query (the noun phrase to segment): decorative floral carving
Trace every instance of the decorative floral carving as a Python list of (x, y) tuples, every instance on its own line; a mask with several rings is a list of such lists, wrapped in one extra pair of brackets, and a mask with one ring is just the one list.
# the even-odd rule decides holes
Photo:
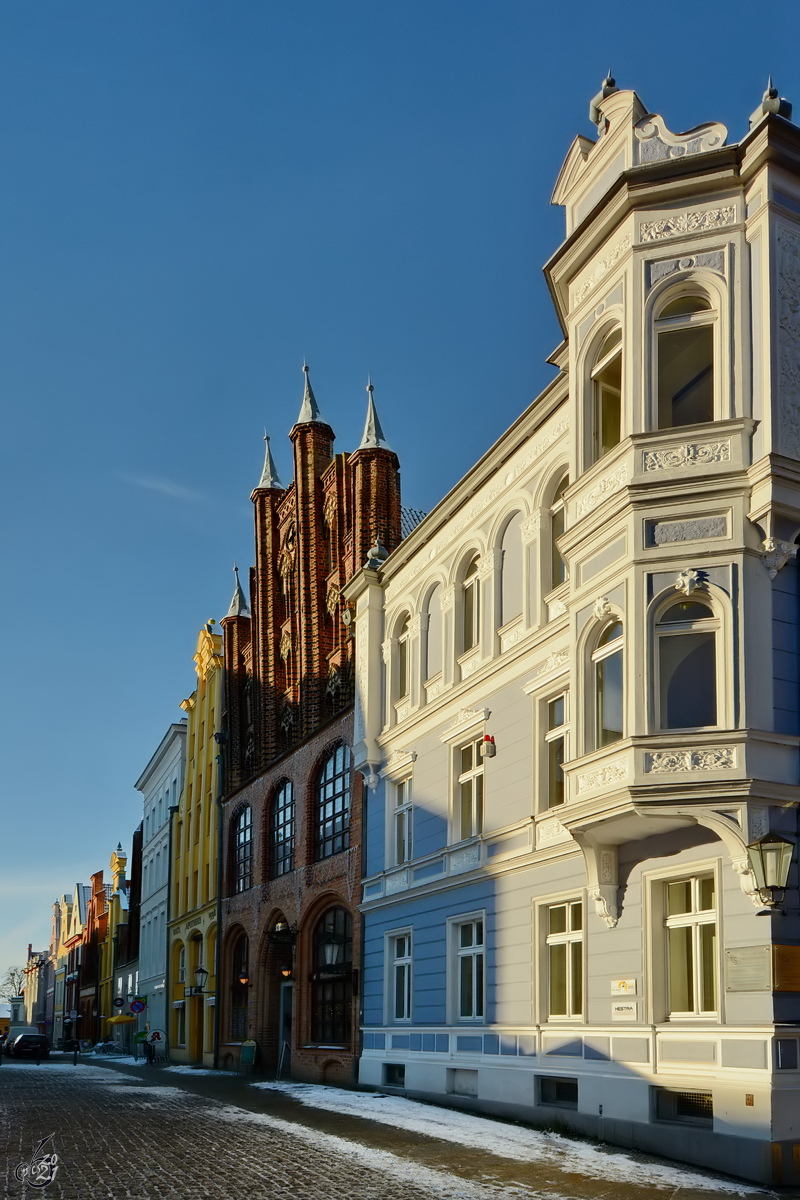
[(577, 791), (578, 795), (603, 787), (608, 786), (626, 779), (628, 775), (628, 765), (626, 760), (616, 760), (583, 773), (577, 776)]
[(388, 639), (381, 644), (381, 651), (383, 663), (388, 666), (391, 660), (392, 646), (392, 641)]
[(688, 771), (712, 771), (735, 768), (735, 747), (718, 747), (692, 750), (674, 750), (650, 752), (645, 755), (645, 772), (650, 773), (674, 773)]
[(585, 277), (579, 288), (575, 292), (573, 299), (573, 308), (577, 307), (585, 297), (609, 272), (616, 264), (631, 244), (633, 238), (628, 231), (610, 251), (597, 261), (589, 275)]
[(610, 474), (602, 479), (576, 502), (576, 518), (580, 519), (599, 505), (604, 499), (620, 490), (625, 484), (627, 480), (627, 465), (622, 465)]
[(778, 247), (778, 372), (780, 407), (780, 439), (775, 448), (788, 457), (800, 458), (800, 236), (779, 224), (777, 237)]
[(550, 820), (540, 822), (537, 826), (536, 841), (538, 847), (554, 844), (562, 843), (571, 840), (571, 836), (559, 820), (554, 818)]
[(798, 550), (797, 544), (769, 537), (762, 542), (762, 558), (770, 579), (774, 579), (778, 573), (790, 559), (796, 557)]
[(688, 569), (680, 572), (677, 577), (674, 588), (687, 596), (691, 595), (694, 591), (703, 587), (706, 580), (706, 572), (693, 569)]
[(611, 605), (607, 596), (602, 596), (597, 599), (593, 607), (593, 615), (596, 621), (603, 621), (612, 611)]
[(730, 461), (731, 454), (730, 441), (720, 441), (716, 442), (696, 443), (685, 444), (660, 450), (643, 451), (643, 470), (649, 471), (681, 468), (698, 465), (708, 465), (713, 463)]
[(439, 596), (440, 609), (443, 613), (453, 608), (455, 596), (455, 589), (454, 584), (442, 589)]
[(589, 899), (594, 902), (596, 914), (604, 921), (608, 928), (615, 928), (619, 919), (619, 910), (616, 901), (617, 886), (601, 885), (589, 890)]
[(291, 652), (292, 644), (290, 634), (288, 630), (284, 630), (281, 636), (279, 650), (281, 658), (284, 662), (287, 660)]
[(529, 541), (538, 536), (541, 531), (543, 516), (541, 510), (538, 510), (523, 521), (520, 527), (522, 537), (524, 541)]
[(527, 631), (521, 623), (513, 629), (501, 635), (501, 650), (506, 651), (523, 640)]
[(487, 720), (491, 714), (489, 709), (465, 709), (459, 710), (450, 727), (451, 730), (461, 726), (482, 720)]
[(548, 605), (548, 619), (553, 620), (567, 612), (567, 608), (566, 603), (560, 600), (556, 600)]
[(567, 664), (569, 660), (569, 652), (567, 649), (552, 653), (538, 666), (534, 672), (533, 678), (536, 679), (549, 674), (553, 671)]
[(676, 236), (706, 231), (734, 224), (736, 220), (736, 206), (727, 206), (722, 208), (699, 211), (689, 211), (650, 222), (639, 222), (639, 236), (641, 242), (652, 242)]
[(480, 654), (476, 654), (468, 659), (461, 661), (460, 667), (462, 679), (466, 679), (478, 669), (480, 662)]
[(414, 637), (419, 635), (421, 631), (423, 618), (423, 614), (417, 614), (409, 620), (408, 630), (409, 635)]

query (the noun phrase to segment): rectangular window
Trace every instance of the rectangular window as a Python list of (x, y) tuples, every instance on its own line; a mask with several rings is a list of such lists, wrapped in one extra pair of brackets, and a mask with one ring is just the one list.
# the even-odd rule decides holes
[(482, 833), (484, 792), (483, 763), (480, 750), (483, 739), (481, 737), (456, 751), (458, 776), (457, 781), (457, 807), (456, 834), (457, 840), (463, 840), (477, 836)]
[(713, 1100), (712, 1093), (704, 1092), (680, 1091), (663, 1088), (654, 1088), (654, 1115), (656, 1120), (708, 1127), (713, 1126)]
[(579, 901), (571, 901), (549, 907), (546, 911), (547, 980), (548, 1017), (580, 1017), (583, 1011), (583, 904)]
[(391, 1020), (396, 1021), (409, 1021), (411, 1017), (411, 936), (409, 932), (390, 938), (391, 956)]
[(482, 919), (475, 919), (456, 925), (457, 986), (457, 1014), (459, 1020), (478, 1020), (484, 1017), (484, 924)]
[(392, 857), (395, 865), (400, 865), (410, 861), (412, 857), (412, 833), (413, 819), (412, 796), (412, 782), (410, 778), (395, 783), (393, 789), (394, 804), (393, 815), (393, 834)]
[(717, 1008), (717, 965), (715, 887), (714, 876), (709, 874), (664, 883), (668, 1003), (670, 1016), (714, 1014)]
[(547, 781), (546, 785), (547, 807), (551, 808), (562, 804), (565, 799), (565, 787), (563, 769), (566, 753), (567, 723), (567, 693), (548, 701), (546, 708), (546, 727), (545, 738), (547, 769)]
[(539, 1076), (538, 1081), (539, 1103), (543, 1105), (548, 1105), (576, 1109), (578, 1105), (578, 1082), (577, 1078), (565, 1077)]

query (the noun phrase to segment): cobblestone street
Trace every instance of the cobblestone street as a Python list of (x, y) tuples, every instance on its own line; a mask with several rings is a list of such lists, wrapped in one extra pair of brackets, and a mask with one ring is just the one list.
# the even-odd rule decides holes
[[(305, 1200), (488, 1200), (664, 1200), (713, 1200), (717, 1198), (766, 1196), (770, 1193), (646, 1158), (552, 1139), (560, 1159), (551, 1154), (539, 1162), (519, 1162), (348, 1116), (305, 1108), (285, 1096), (252, 1087), (247, 1080), (225, 1075), (189, 1074), (108, 1063), (73, 1063), (56, 1055), (46, 1064), (4, 1063), (0, 1069), (0, 1105), (4, 1196), (88, 1200), (103, 1197), (164, 1200), (301, 1197)], [(40, 1189), (19, 1178), (41, 1141), (55, 1135), (43, 1153), (56, 1152), (58, 1159), (54, 1180)], [(575, 1161), (570, 1161), (569, 1145), (576, 1146)]]

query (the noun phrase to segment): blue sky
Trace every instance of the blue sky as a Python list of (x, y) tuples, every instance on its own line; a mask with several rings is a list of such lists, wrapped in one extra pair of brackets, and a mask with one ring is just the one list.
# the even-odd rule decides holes
[(557, 172), (576, 133), (590, 134), (588, 103), (608, 67), (675, 131), (721, 119), (738, 141), (772, 71), (780, 90), (800, 107), (796, 9), (761, 16), (750, 6), (573, 4), (545, 6), (532, 0), (304, 0), (160, 1), (4, 0), (0, 4), (0, 375), (4, 657), (0, 970), (48, 942), (51, 901), (107, 863), (119, 839), (127, 846), (142, 811), (134, 783), (193, 684), (192, 655), (201, 622), (224, 615), (232, 589), (232, 564), (252, 562), (251, 490), (260, 475), (265, 425), (284, 481), (290, 476), (289, 430), (299, 410), (305, 355), (323, 417), (335, 428), (338, 450), (355, 448), (363, 425), (368, 371), (387, 436), (401, 459), (404, 503), (428, 511), (552, 378), (544, 360), (560, 338), (540, 269), (563, 235), (563, 214), (548, 204)]

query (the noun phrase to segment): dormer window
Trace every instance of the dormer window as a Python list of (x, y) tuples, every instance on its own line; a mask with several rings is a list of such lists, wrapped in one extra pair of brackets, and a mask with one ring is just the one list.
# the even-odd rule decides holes
[(600, 346), (591, 372), (592, 394), (591, 462), (596, 462), (617, 445), (621, 438), (622, 337), (622, 330), (616, 327), (604, 340)]
[(663, 429), (714, 421), (714, 322), (717, 315), (705, 295), (679, 295), (670, 301), (660, 310), (655, 325), (657, 349), (657, 406), (658, 428)]

